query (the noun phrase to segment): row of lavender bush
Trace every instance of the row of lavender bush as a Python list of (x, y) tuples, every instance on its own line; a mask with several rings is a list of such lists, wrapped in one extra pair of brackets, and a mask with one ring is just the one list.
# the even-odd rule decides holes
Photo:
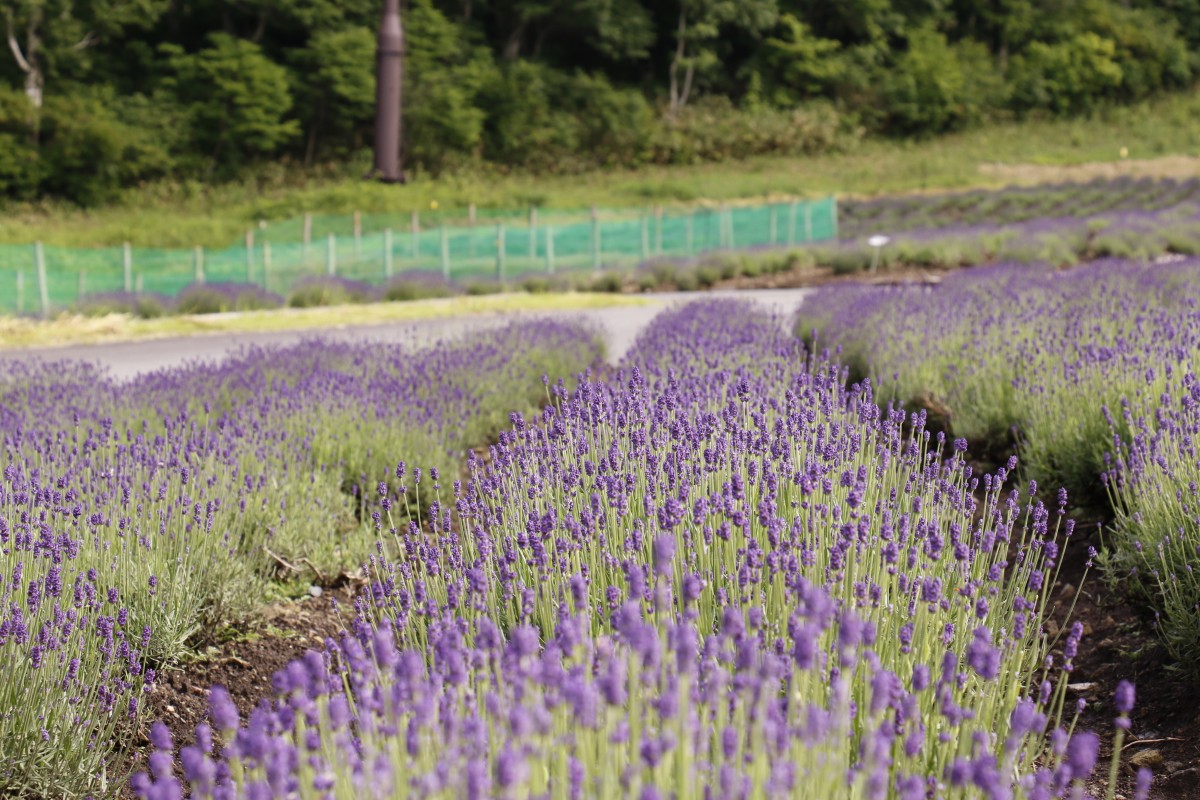
[[(359, 599), (354, 630), (275, 675), (274, 695), (243, 721), (222, 689), (213, 689), (211, 718), (179, 752), (165, 727), (153, 728), (154, 753), (132, 787), (143, 798), (206, 797), (668, 797), (1057, 798), (1081, 796), (1098, 760), (1097, 734), (1077, 729), (1065, 688), (1083, 632), (1078, 623), (1056, 641), (1040, 626), (1063, 538), (1071, 534), (1064, 498), (1049, 508), (1010, 485), (1014, 462), (992, 475), (976, 475), (964, 460), (965, 442), (930, 436), (920, 415), (879, 406), (869, 385), (849, 386), (837, 364), (808, 356), (782, 322), (746, 304), (727, 301), (693, 304), (656, 319), (617, 371), (553, 391), (554, 402), (536, 417), (516, 413), (487, 459), (471, 459), (467, 482), (439, 480), (424, 528), (397, 515), (414, 502), (415, 471), (401, 464), (374, 488), (379, 546), (368, 564), (374, 581)], [(1134, 691), (1124, 683), (1114, 702), (1118, 727), (1127, 726)]]
[(1157, 616), (1157, 629), (1175, 657), (1191, 671), (1200, 671), (1200, 581), (1193, 568), (1200, 550), (1196, 489), (1200, 475), (1194, 441), (1200, 426), (1200, 395), (1196, 378), (1200, 344), (1200, 260), (1186, 259), (1163, 264), (1109, 260), (1067, 270), (1010, 264), (981, 268), (949, 276), (936, 288), (833, 287), (821, 290), (800, 315), (800, 330), (841, 351), (859, 374), (876, 376), (884, 395), (938, 409), (955, 433), (976, 442), (1011, 441), (1018, 447), (1028, 474), (1047, 486), (1066, 485), (1075, 498), (1099, 504), (1111, 501), (1116, 517), (1102, 560), (1111, 578), (1132, 585), (1150, 602)]
[(862, 238), (878, 232), (892, 233), (952, 226), (1011, 224), (1045, 218), (1080, 218), (1131, 212), (1159, 211), (1182, 205), (1196, 205), (1200, 200), (1200, 180), (1121, 177), (1114, 179), (1099, 178), (1085, 183), (1073, 182), (925, 194), (914, 194), (865, 199), (847, 198), (839, 202), (839, 229), (845, 238)]
[(154, 683), (154, 671), (178, 655), (203, 631), (214, 632), (263, 601), (263, 586), (288, 564), (304, 564), (326, 576), (363, 562), (376, 535), (364, 510), (376, 475), (394, 468), (394, 453), (404, 453), (449, 475), (460, 469), (466, 449), (486, 440), (507, 423), (502, 408), (533, 411), (547, 398), (541, 375), (573, 375), (598, 360), (601, 348), (594, 334), (575, 325), (545, 321), (518, 324), (418, 351), (384, 344), (358, 345), (311, 342), (283, 350), (248, 350), (222, 364), (173, 369), (119, 384), (92, 368), (62, 364), (5, 364), (0, 371), (0, 795), (71, 796), (110, 791), (121, 777), (113, 751), (137, 722), (142, 693)]

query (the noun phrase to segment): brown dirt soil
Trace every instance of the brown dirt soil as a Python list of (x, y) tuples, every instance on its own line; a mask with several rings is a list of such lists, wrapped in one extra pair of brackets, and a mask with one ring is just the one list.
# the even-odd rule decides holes
[[(1137, 686), (1137, 700), (1122, 750), (1121, 782), (1117, 797), (1132, 797), (1134, 773), (1139, 765), (1149, 767), (1154, 774), (1150, 800), (1194, 800), (1200, 797), (1200, 686), (1171, 669), (1169, 655), (1151, 631), (1152, 618), (1133, 602), (1120, 586), (1110, 587), (1095, 568), (1085, 575), (1089, 547), (1100, 548), (1100, 523), (1093, 521), (1086, 527), (1081, 523), (1072, 542), (1064, 549), (1062, 569), (1051, 598), (1047, 626), (1050, 633), (1077, 620), (1084, 625), (1084, 635), (1070, 680), (1069, 703), (1081, 697), (1088, 702), (1079, 726), (1096, 731), (1103, 738), (1098, 773), (1106, 773), (1112, 754), (1115, 710), (1112, 699), (1119, 680), (1130, 680)], [(1102, 783), (1091, 789), (1095, 796), (1104, 797)]]
[[(227, 688), (244, 718), (261, 700), (272, 698), (272, 674), (311, 649), (323, 649), (326, 638), (335, 637), (348, 628), (353, 616), (353, 599), (358, 590), (354, 584), (344, 584), (336, 588), (326, 588), (320, 596), (272, 604), (264, 609), (233, 638), (207, 647), (195, 660), (162, 669), (153, 690), (147, 694), (141, 726), (134, 734), (130, 763), (133, 771), (143, 769), (149, 745), (148, 732), (153, 721), (161, 721), (170, 729), (177, 748), (194, 742), (194, 727), (208, 717), (208, 692), (211, 686), (220, 684)], [(133, 797), (126, 787), (121, 797)]]

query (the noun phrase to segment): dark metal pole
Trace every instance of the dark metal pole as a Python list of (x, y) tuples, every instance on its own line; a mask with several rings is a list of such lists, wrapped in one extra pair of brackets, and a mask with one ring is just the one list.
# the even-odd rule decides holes
[(402, 89), (404, 40), (398, 0), (386, 0), (379, 33), (377, 55), (377, 100), (375, 134), (375, 175), (384, 182), (403, 183), (405, 179), (401, 157), (402, 105)]

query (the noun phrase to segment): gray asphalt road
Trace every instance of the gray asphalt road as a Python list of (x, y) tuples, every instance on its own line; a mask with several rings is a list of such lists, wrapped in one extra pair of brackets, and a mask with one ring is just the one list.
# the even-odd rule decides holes
[[(0, 360), (63, 359), (91, 361), (107, 367), (113, 376), (122, 379), (190, 362), (216, 360), (245, 345), (288, 345), (316, 336), (343, 341), (397, 342), (418, 345), (502, 325), (512, 320), (516, 314), (474, 314), (410, 322), (297, 331), (198, 335), (190, 337), (29, 349), (0, 350)], [(602, 331), (606, 339), (609, 360), (614, 362), (620, 359), (657, 313), (673, 304), (703, 297), (728, 296), (752, 300), (774, 311), (789, 313), (798, 307), (810, 290), (791, 289), (787, 290), (747, 290), (684, 295), (670, 294), (646, 295), (653, 302), (643, 306), (624, 306), (540, 315), (589, 320)]]

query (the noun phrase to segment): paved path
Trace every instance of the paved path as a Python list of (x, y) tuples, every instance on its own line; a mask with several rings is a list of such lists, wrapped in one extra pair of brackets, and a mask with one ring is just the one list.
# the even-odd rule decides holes
[[(0, 350), (0, 361), (35, 359), (56, 360), (65, 359), (90, 361), (106, 366), (114, 377), (125, 378), (194, 361), (216, 360), (244, 345), (288, 345), (316, 336), (341, 341), (372, 341), (420, 344), (502, 325), (512, 320), (517, 313), (469, 315), (374, 325), (292, 331), (205, 334), (187, 337), (29, 349)], [(791, 314), (811, 289), (716, 291), (703, 294), (651, 294), (647, 305), (618, 306), (569, 312), (536, 312), (541, 316), (586, 320), (600, 328), (606, 340), (609, 360), (615, 363), (629, 349), (639, 334), (660, 311), (675, 303), (717, 296), (727, 296), (753, 300), (774, 311)]]

